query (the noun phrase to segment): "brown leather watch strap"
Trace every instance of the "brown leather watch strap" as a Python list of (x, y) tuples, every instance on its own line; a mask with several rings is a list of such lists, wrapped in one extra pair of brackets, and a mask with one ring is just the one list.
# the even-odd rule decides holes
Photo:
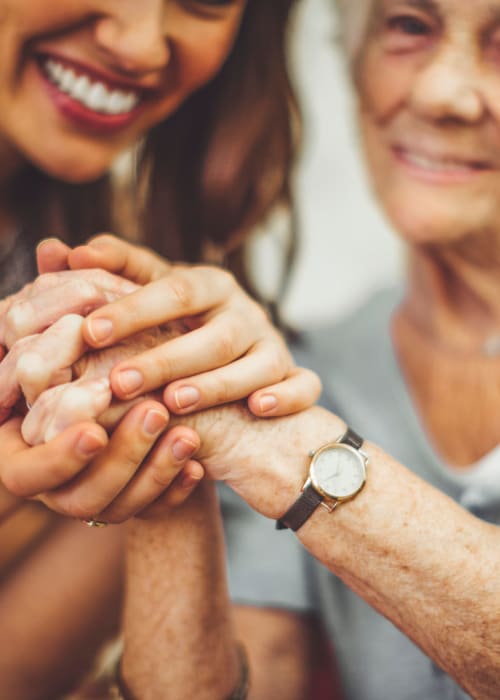
[[(323, 500), (323, 496), (309, 483), (304, 489), (298, 498), (289, 509), (276, 523), (276, 529), (280, 530), (288, 528), (296, 532), (307, 520), (313, 513)], [(356, 449), (360, 449), (365, 441), (355, 431), (348, 427), (345, 433), (338, 441), (339, 444), (345, 444)]]
[(299, 497), (284, 515), (276, 524), (276, 528), (280, 530), (288, 528), (294, 531), (298, 530), (312, 514), (320, 504), (323, 499), (322, 496), (310, 483), (304, 490)]
[(348, 427), (345, 434), (343, 436), (339, 441), (339, 443), (348, 445), (354, 448), (360, 450), (364, 442), (363, 438), (358, 435), (355, 431)]

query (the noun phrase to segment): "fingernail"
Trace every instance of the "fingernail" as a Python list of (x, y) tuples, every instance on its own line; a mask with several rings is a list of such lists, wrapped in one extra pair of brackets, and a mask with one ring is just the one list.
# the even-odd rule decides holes
[(105, 446), (105, 442), (99, 437), (93, 434), (83, 434), (80, 438), (77, 443), (77, 450), (86, 457), (89, 458), (96, 454)]
[(144, 381), (143, 376), (138, 370), (132, 369), (124, 370), (119, 372), (117, 382), (122, 392), (127, 395), (138, 391), (143, 385)]
[(183, 461), (187, 459), (192, 456), (196, 449), (196, 445), (184, 439), (180, 439), (173, 443), (172, 450), (174, 457), (177, 461)]
[(265, 394), (260, 397), (259, 401), (259, 405), (261, 412), (265, 413), (270, 411), (276, 408), (278, 404), (277, 398), (273, 395), (269, 394)]
[(145, 432), (149, 435), (154, 436), (166, 427), (168, 420), (166, 415), (156, 410), (149, 410), (146, 414), (143, 423), (143, 427)]
[(183, 387), (175, 391), (174, 396), (176, 404), (179, 409), (182, 409), (190, 407), (194, 405), (199, 401), (201, 397), (200, 392), (196, 388), (192, 387)]
[(203, 477), (196, 477), (190, 474), (183, 476), (181, 482), (181, 488), (185, 489), (189, 489), (194, 487), (196, 485), (201, 481)]
[(111, 336), (113, 329), (113, 325), (111, 320), (107, 319), (93, 319), (89, 321), (87, 327), (88, 333), (94, 342), (98, 343), (98, 344), (102, 343)]

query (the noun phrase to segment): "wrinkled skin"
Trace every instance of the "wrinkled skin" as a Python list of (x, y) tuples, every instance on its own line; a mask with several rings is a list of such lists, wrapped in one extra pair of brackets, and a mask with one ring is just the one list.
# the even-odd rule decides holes
[[(23, 437), (28, 444), (35, 445), (51, 440), (68, 427), (82, 420), (95, 420), (108, 430), (112, 429), (132, 406), (145, 399), (144, 395), (129, 401), (113, 401), (108, 378), (112, 369), (117, 363), (146, 350), (156, 347), (159, 343), (180, 335), (189, 329), (181, 320), (159, 328), (146, 330), (119, 342), (113, 347), (98, 351), (87, 352), (71, 366), (73, 380), (50, 388), (42, 392), (26, 415), (22, 427)], [(74, 334), (79, 334), (79, 329), (74, 327)], [(74, 342), (78, 344), (81, 340), (77, 337)], [(22, 364), (27, 364), (25, 354)], [(29, 366), (25, 375), (29, 376)], [(58, 370), (61, 375), (65, 370)]]

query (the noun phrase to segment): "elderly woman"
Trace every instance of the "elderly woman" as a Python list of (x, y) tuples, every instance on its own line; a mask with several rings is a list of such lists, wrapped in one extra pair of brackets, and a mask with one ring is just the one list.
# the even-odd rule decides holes
[[(215, 408), (190, 419), (203, 442), (197, 456), (212, 479), (224, 480), (253, 510), (295, 531), (300, 542), (318, 561), (296, 557), (286, 538), (233, 504), (227, 515), (233, 598), (249, 607), (235, 610), (227, 600), (220, 515), (211, 483), (206, 483), (178, 510), (131, 523), (128, 544), (129, 585), (125, 607), (125, 646), (121, 669), (122, 687), (138, 698), (221, 699), (241, 682), (233, 697), (245, 697), (246, 673), (239, 670), (236, 640), (242, 637), (249, 651), (252, 700), (309, 698), (303, 684), (308, 651), (303, 629), (291, 612), (268, 612), (283, 641), (267, 658), (253, 643), (266, 637), (261, 627), (267, 613), (252, 605), (316, 610), (334, 646), (345, 698), (352, 700), (436, 700), (471, 697), (490, 700), (500, 697), (500, 471), (496, 447), (500, 433), (496, 415), (499, 335), (500, 147), (500, 0), (377, 0), (372, 3), (345, 3), (346, 40), (359, 101), (360, 124), (367, 158), (379, 201), (407, 244), (409, 276), (404, 289), (380, 294), (343, 323), (306, 334), (303, 347), (310, 364), (321, 371), (325, 386), (324, 405), (290, 417), (259, 421), (241, 407)], [(283, 649), (298, 662), (291, 670), (283, 662)], [(334, 413), (340, 415), (375, 446), (350, 429)]]
[[(228, 407), (201, 414), (194, 421), (203, 443), (198, 457), (212, 478), (223, 480), (256, 511), (295, 530), (299, 540), (319, 562), (280, 557), (281, 543), (247, 512), (227, 516), (233, 598), (248, 605), (315, 607), (334, 646), (345, 698), (352, 700), (392, 700), (500, 697), (500, 488), (498, 399), (500, 312), (499, 304), (500, 188), (500, 0), (412, 0), (375, 0), (357, 18), (360, 3), (345, 3), (343, 8), (365, 152), (377, 196), (408, 250), (408, 280), (404, 289), (379, 294), (343, 323), (307, 334), (304, 345), (309, 363), (320, 370), (325, 385), (324, 406), (291, 417), (258, 422), (242, 409)], [(307, 698), (296, 674), (281, 675), (280, 647), (266, 662), (251, 643), (264, 612), (247, 606), (246, 624), (233, 631), (225, 592), (221, 529), (209, 483), (177, 512), (131, 526), (128, 562), (136, 573), (148, 566), (151, 579), (131, 576), (125, 616), (126, 643), (122, 669), (123, 682), (140, 697), (220, 698), (235, 679), (237, 660), (223, 640), (245, 636), (254, 683), (249, 698)], [(155, 670), (156, 691), (140, 695), (142, 679)], [(339, 414), (380, 448), (351, 432), (329, 409)], [(219, 685), (204, 683), (206, 668), (219, 669)], [(283, 622), (290, 648), (293, 630)], [(306, 569), (309, 586), (300, 587)]]

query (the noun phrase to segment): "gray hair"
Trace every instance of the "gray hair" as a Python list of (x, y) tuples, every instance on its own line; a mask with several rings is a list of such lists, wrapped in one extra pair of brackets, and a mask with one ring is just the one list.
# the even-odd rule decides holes
[(365, 37), (373, 3), (373, 0), (336, 0), (339, 19), (341, 43), (350, 62), (355, 60), (363, 43)]

